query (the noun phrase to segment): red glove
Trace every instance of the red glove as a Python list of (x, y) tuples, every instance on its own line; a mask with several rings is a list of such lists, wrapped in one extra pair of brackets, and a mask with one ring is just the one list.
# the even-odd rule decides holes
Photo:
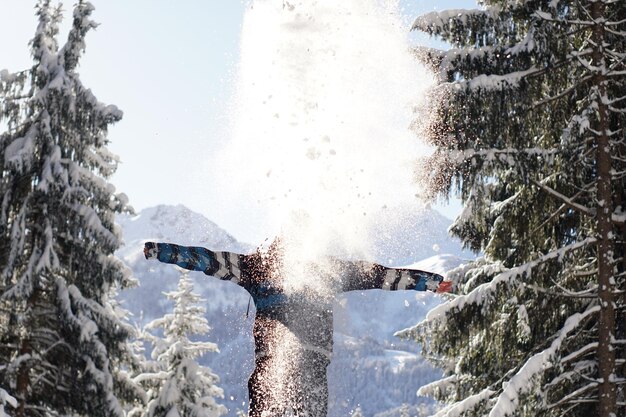
[(438, 287), (436, 292), (441, 293), (445, 292), (446, 293), (451, 292), (453, 286), (453, 282), (451, 281), (441, 281)]

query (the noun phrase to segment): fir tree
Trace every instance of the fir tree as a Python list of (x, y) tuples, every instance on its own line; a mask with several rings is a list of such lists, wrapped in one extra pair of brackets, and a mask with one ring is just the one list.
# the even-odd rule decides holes
[(124, 195), (115, 193), (114, 187), (106, 180), (117, 168), (117, 158), (106, 149), (108, 126), (122, 118), (122, 112), (115, 107), (100, 103), (89, 89), (83, 86), (76, 71), (79, 59), (85, 47), (85, 34), (97, 25), (89, 18), (94, 6), (82, 0), (74, 7), (72, 26), (66, 43), (60, 48), (56, 40), (62, 13), (60, 7), (52, 7), (50, 0), (40, 0), (37, 5), (38, 26), (31, 44), (34, 62), (31, 69), (18, 73), (0, 72), (0, 121), (5, 129), (0, 136), (0, 196), (0, 363), (0, 383), (17, 402), (16, 417), (80, 414), (99, 417), (123, 416), (123, 400), (132, 400), (142, 394), (121, 369), (132, 365), (132, 357), (127, 346), (132, 330), (122, 319), (110, 296), (116, 287), (122, 288), (132, 283), (129, 271), (113, 254), (121, 242), (120, 231), (114, 222), (114, 214), (129, 209)]
[(430, 312), (425, 321), (400, 334), (418, 338), (427, 356), (439, 357), (450, 376), (420, 390), (450, 403), (442, 412), (447, 415), (534, 416), (539, 415), (626, 416), (625, 399), (625, 262), (624, 258), (626, 191), (626, 8), (623, 1), (565, 0), (485, 0), (481, 9), (436, 12), (418, 18), (414, 26), (452, 44), (449, 51), (420, 51), (422, 57), (440, 72), (442, 105), (429, 133), (436, 150), (424, 174), (429, 178), (431, 197), (457, 192), (466, 206), (450, 230), (470, 248), (484, 253), (484, 258), (456, 271), (458, 297)]
[(199, 305), (203, 300), (193, 292), (193, 285), (187, 271), (183, 271), (177, 290), (165, 295), (175, 303), (173, 313), (153, 321), (146, 326), (146, 331), (162, 330), (164, 337), (146, 335), (153, 346), (152, 357), (155, 361), (151, 371), (138, 376), (136, 380), (145, 384), (149, 389), (150, 398), (145, 417), (173, 417), (178, 416), (217, 417), (226, 413), (226, 408), (216, 402), (216, 398), (223, 398), (223, 390), (217, 386), (218, 378), (209, 368), (198, 365), (197, 359), (208, 352), (217, 352), (218, 348), (214, 343), (189, 340), (196, 335), (206, 335), (210, 329), (205, 317), (206, 309)]

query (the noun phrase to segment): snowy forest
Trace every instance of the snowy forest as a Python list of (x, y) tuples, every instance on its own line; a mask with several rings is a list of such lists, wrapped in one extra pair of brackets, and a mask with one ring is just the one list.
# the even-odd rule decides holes
[[(572, 416), (625, 417), (626, 405), (626, 3), (622, 0), (481, 0), (475, 8), (438, 11), (414, 17), (411, 29), (441, 41), (442, 49), (414, 45), (410, 55), (433, 74), (426, 119), (416, 116), (413, 129), (433, 150), (412, 168), (418, 181), (414, 193), (431, 202), (460, 198), (463, 209), (446, 231), (460, 247), (444, 246), (445, 237), (437, 237), (439, 272), (454, 285), (451, 294), (409, 299), (429, 311), (412, 315), (390, 308), (403, 328), (394, 328), (389, 344), (415, 350), (425, 360), (416, 364), (414, 373), (428, 374), (429, 382), (414, 374), (398, 382), (415, 397), (428, 397), (428, 402), (387, 404), (368, 415), (367, 407), (330, 396), (351, 417), (484, 416)], [(168, 289), (147, 283), (151, 275), (165, 274), (161, 268), (143, 266), (139, 247), (126, 251), (125, 242), (137, 246), (149, 238), (194, 238), (189, 230), (176, 236), (143, 236), (136, 215), (124, 190), (116, 190), (110, 180), (121, 160), (108, 147), (115, 138), (108, 130), (124, 116), (115, 105), (101, 103), (77, 73), (97, 16), (95, 5), (81, 0), (71, 7), (72, 22), (66, 39), (60, 39), (62, 7), (52, 0), (37, 0), (35, 10), (38, 23), (29, 46), (33, 66), (18, 72), (0, 70), (0, 417), (208, 417), (248, 415), (245, 405), (233, 407), (234, 396), (223, 387), (232, 375), (220, 375), (204, 357), (220, 354), (233, 366), (235, 351), (215, 342), (218, 324), (207, 320), (206, 291), (224, 295), (193, 280), (191, 272), (171, 269)], [(409, 251), (397, 264), (436, 269), (436, 262), (418, 264), (433, 253), (418, 251), (422, 239), (408, 237)], [(214, 250), (254, 250), (210, 227)], [(358, 334), (337, 343), (339, 360), (359, 355)], [(350, 381), (373, 398), (384, 388), (364, 381)], [(407, 235), (415, 234), (416, 217), (407, 216), (399, 227)], [(432, 217), (418, 227), (439, 229), (440, 217)], [(341, 318), (353, 317), (336, 306), (335, 330)], [(393, 301), (404, 307), (405, 293), (398, 290)], [(288, 12), (300, 3), (282, 1), (280, 8)], [(160, 222), (166, 213), (155, 209), (148, 216)], [(340, 307), (361, 302), (357, 298), (339, 300)], [(147, 297), (146, 310), (136, 310), (141, 297)], [(240, 294), (234, 296), (244, 308), (249, 299)], [(306, 155), (311, 160), (321, 158), (316, 148)], [(349, 364), (328, 373), (340, 377)], [(397, 374), (389, 370), (381, 380), (389, 382)], [(351, 329), (366, 329), (362, 322)]]

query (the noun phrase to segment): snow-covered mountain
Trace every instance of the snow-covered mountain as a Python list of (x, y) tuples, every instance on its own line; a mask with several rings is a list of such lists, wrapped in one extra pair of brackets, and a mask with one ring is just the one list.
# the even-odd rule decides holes
[(471, 258), (475, 256), (469, 251), (463, 250), (459, 241), (449, 237), (447, 230), (452, 221), (438, 212), (427, 207), (400, 206), (400, 207), (383, 209), (373, 215), (379, 221), (373, 221), (370, 232), (373, 242), (373, 249), (375, 260), (386, 265), (408, 265), (432, 257), (443, 256), (457, 258)]
[[(422, 319), (427, 311), (441, 300), (431, 293), (402, 291), (390, 292), (374, 290), (360, 293), (354, 292), (340, 295), (334, 305), (334, 356), (328, 371), (330, 398), (329, 417), (346, 417), (358, 406), (365, 416), (392, 417), (400, 415), (402, 405), (407, 403), (412, 416), (434, 406), (431, 400), (416, 397), (416, 389), (440, 376), (439, 371), (431, 367), (419, 354), (419, 347), (415, 343), (399, 340), (392, 335), (395, 331), (411, 326)], [(142, 254), (143, 242), (148, 241), (162, 241), (246, 253), (254, 250), (251, 246), (240, 242), (203, 216), (180, 206), (160, 206), (143, 210), (136, 216), (121, 215), (117, 220), (124, 232), (125, 244), (117, 253), (132, 269), (140, 287), (124, 291), (120, 296), (139, 324), (163, 315), (170, 307), (162, 292), (176, 288), (179, 273), (174, 266), (145, 261)], [(252, 333), (254, 305), (247, 316), (249, 297), (246, 291), (231, 283), (210, 278), (200, 273), (193, 273), (196, 291), (206, 299), (207, 318), (212, 328), (208, 338), (219, 345), (220, 353), (203, 358), (203, 363), (213, 369), (221, 378), (220, 385), (226, 394), (222, 403), (228, 407), (230, 417), (247, 408), (247, 380), (254, 366), (254, 351)], [(459, 264), (464, 254), (459, 245), (447, 237), (446, 230), (449, 221), (433, 211), (426, 209), (416, 214), (405, 213), (404, 226), (399, 222), (385, 228), (378, 243), (375, 261), (390, 264), (384, 260), (393, 260), (395, 265), (411, 264), (417, 268), (443, 273)]]
[[(169, 242), (244, 253), (251, 251), (251, 247), (241, 243), (203, 216), (181, 205), (175, 206), (161, 206), (145, 209), (135, 216), (121, 215), (117, 220), (124, 232), (124, 245), (117, 253), (131, 268), (140, 286), (125, 291), (120, 295), (126, 308), (133, 313), (138, 323), (143, 324), (161, 316), (172, 307), (162, 292), (175, 290), (180, 274), (179, 270), (171, 265), (145, 261), (142, 251), (145, 241)], [(210, 278), (200, 273), (192, 273), (195, 291), (206, 300), (207, 318), (212, 329), (208, 337), (210, 341), (217, 343), (220, 349), (220, 354), (205, 357), (203, 363), (213, 369), (221, 378), (219, 386), (224, 389), (225, 397), (223, 402), (230, 410), (229, 416), (235, 416), (238, 409), (246, 409), (247, 395), (247, 380), (254, 366), (254, 348), (252, 336), (253, 312), (246, 318), (246, 310), (249, 297), (246, 291), (233, 284)]]

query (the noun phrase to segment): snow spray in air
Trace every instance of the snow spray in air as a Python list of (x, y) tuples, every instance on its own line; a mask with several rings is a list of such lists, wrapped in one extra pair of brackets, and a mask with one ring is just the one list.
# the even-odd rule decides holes
[(371, 219), (384, 208), (415, 202), (416, 185), (413, 181), (416, 160), (427, 151), (408, 126), (417, 119), (425, 117), (414, 112), (433, 81), (433, 76), (417, 62), (408, 42), (408, 28), (400, 15), (397, 1), (369, 0), (257, 0), (251, 2), (243, 23), (237, 92), (232, 108), (232, 135), (212, 165), (220, 177), (226, 179), (218, 198), (228, 200), (228, 206), (240, 213), (242, 223), (262, 222), (268, 230), (287, 235), (298, 256), (316, 257), (331, 252), (358, 258), (367, 258), (370, 249), (368, 231)]
[[(427, 151), (408, 127), (422, 116), (415, 113), (434, 79), (416, 60), (408, 43), (408, 28), (400, 15), (397, 1), (369, 0), (256, 0), (251, 2), (243, 23), (237, 92), (232, 108), (232, 137), (216, 155), (215, 174), (225, 179), (223, 189), (215, 192), (234, 210), (240, 213), (241, 222), (261, 222), (282, 237), (285, 250), (284, 269), (285, 291), (332, 295), (332, 285), (319, 277), (320, 265), (312, 272), (302, 267), (308, 259), (318, 262), (327, 255), (369, 260), (371, 221), (379, 222), (383, 207), (396, 207), (413, 202), (417, 190), (413, 179), (416, 160)], [(277, 369), (275, 383), (283, 379)]]

